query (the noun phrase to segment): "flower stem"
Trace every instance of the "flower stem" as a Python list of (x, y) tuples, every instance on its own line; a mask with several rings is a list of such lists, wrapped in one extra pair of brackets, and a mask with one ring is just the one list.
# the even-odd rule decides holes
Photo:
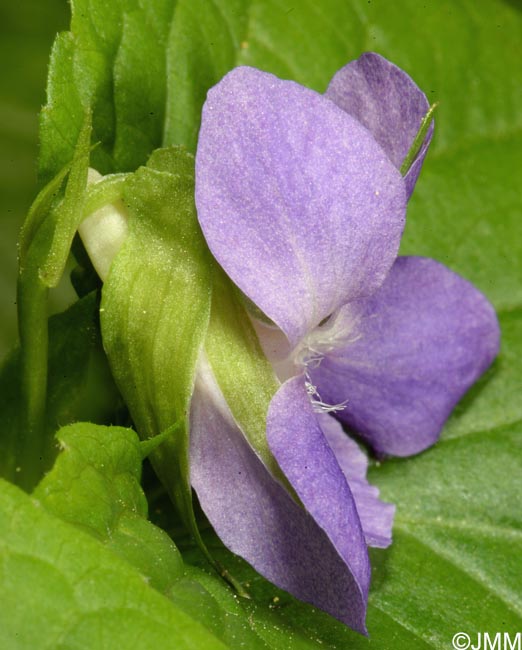
[(22, 272), (19, 277), (17, 298), (19, 330), (21, 349), (21, 388), (25, 407), (20, 414), (20, 435), (18, 439), (17, 463), (19, 468), (17, 483), (26, 490), (31, 490), (39, 480), (42, 469), (44, 443), (43, 430), (45, 421), (47, 382), (48, 331), (47, 318), (47, 288), (31, 273), (26, 274)]
[(150, 454), (166, 440), (177, 432), (182, 427), (183, 423), (181, 419), (178, 419), (175, 423), (170, 426), (164, 431), (157, 435), (140, 442), (140, 446), (143, 459), (147, 458)]

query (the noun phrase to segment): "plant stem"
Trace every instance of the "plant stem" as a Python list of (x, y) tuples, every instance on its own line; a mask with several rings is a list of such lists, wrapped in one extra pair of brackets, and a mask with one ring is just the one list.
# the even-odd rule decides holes
[(44, 444), (44, 428), (46, 409), (48, 338), (47, 309), (47, 289), (35, 274), (21, 271), (18, 282), (18, 295), (17, 299), (19, 331), (21, 350), (21, 388), (25, 408), (20, 415), (20, 432), (17, 457), (18, 461), (17, 483), (23, 488), (29, 491), (36, 485), (41, 476)]

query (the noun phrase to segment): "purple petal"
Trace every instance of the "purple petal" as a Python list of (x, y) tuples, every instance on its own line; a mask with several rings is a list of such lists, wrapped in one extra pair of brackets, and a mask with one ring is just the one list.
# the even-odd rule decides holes
[[(398, 170), (400, 168), (415, 138), (422, 119), (426, 114), (430, 106), (425, 95), (405, 72), (378, 54), (369, 52), (339, 70), (332, 79), (325, 94), (337, 105), (355, 118), (368, 129), (387, 154)], [(404, 179), (409, 197), (413, 190), (432, 137), (434, 126), (432, 122), (420, 151)]]
[(203, 111), (196, 161), (196, 203), (201, 227), (214, 256), (241, 290), (295, 342), (347, 301), (371, 293), (382, 283), (396, 256), (404, 223), (406, 199), (404, 181), (369, 132), (354, 119), (323, 96), (297, 84), (248, 67), (240, 67), (231, 72), (209, 92)]
[[(256, 455), (235, 423), (208, 367), (201, 364), (191, 407), (191, 479), (203, 509), (222, 541), (235, 553), (241, 556), (266, 578), (295, 596), (324, 610), (359, 632), (366, 633), (365, 618), (368, 584), (368, 576), (361, 585), (326, 534), (303, 508), (296, 504), (279, 482), (274, 479)], [(363, 556), (366, 549), (363, 541), (359, 553)]]
[(366, 597), (369, 581), (369, 567), (367, 550), (356, 506), (345, 476), (321, 428), (306, 390), (303, 376), (296, 376), (284, 383), (271, 401), (267, 419), (267, 439), (272, 453), (306, 509), (327, 534), (340, 555), (348, 566)]
[(336, 416), (355, 430), (372, 445), (378, 453), (405, 456), (419, 452), (437, 441), (445, 421), (459, 399), (487, 368), (497, 354), (499, 345), (499, 328), (494, 310), (484, 296), (468, 282), (434, 260), (415, 257), (400, 257), (396, 262), (382, 287), (371, 297), (343, 307), (326, 325), (315, 332), (315, 348), (327, 350), (320, 364), (310, 370), (310, 376), (323, 401), (329, 404), (345, 404)]
[(366, 456), (359, 447), (344, 431), (338, 421), (328, 414), (320, 414), (318, 418), (323, 432), (347, 480), (354, 499), (364, 533), (366, 543), (370, 546), (385, 548), (391, 544), (392, 538), (392, 528), (395, 511), (395, 505), (379, 500), (379, 489), (369, 484), (366, 478), (368, 461)]

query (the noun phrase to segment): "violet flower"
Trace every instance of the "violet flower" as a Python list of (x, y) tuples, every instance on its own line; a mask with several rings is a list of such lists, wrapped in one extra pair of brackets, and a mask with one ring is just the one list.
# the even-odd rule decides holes
[(301, 501), (299, 506), (260, 461), (235, 422), (206, 361), (202, 360), (191, 409), (191, 480), (204, 510), (223, 542), (278, 586), (321, 608), (363, 633), (370, 575), (367, 545), (384, 546), (390, 544), (393, 506), (379, 502), (377, 490), (366, 483), (366, 457), (342, 430), (339, 420), (352, 426), (377, 452), (408, 456), (434, 443), (452, 407), (491, 362), (498, 350), (499, 332), (493, 308), (472, 285), (433, 260), (411, 257), (397, 258), (407, 205), (431, 137), (431, 128), (415, 161), (404, 177), (398, 172), (429, 105), (424, 95), (406, 74), (378, 55), (368, 53), (336, 73), (324, 97), (297, 84), (251, 68), (236, 68), (210, 91), (204, 107), (196, 161), (196, 202), (200, 223), (210, 249), (227, 274), (273, 324), (255, 323), (260, 340), (282, 383), (268, 409), (266, 435), (272, 453)]

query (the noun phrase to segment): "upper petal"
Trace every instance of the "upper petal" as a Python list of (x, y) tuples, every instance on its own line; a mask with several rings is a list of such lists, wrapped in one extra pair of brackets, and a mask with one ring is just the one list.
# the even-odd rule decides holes
[[(235, 422), (207, 364), (200, 363), (191, 409), (191, 447), (190, 451), (191, 481), (204, 511), (221, 539), (231, 550), (245, 559), (264, 576), (293, 595), (326, 611), (354, 629), (364, 633), (369, 572), (362, 585), (344, 557), (337, 550), (327, 534), (308, 512), (294, 501), (280, 483), (275, 480), (251, 448)], [(366, 552), (365, 541), (359, 542), (352, 554), (359, 552), (363, 557)]]
[(499, 349), (499, 328), (495, 313), (489, 302), (473, 285), (434, 260), (415, 257), (399, 257), (382, 287), (372, 297), (344, 306), (326, 327), (316, 333), (316, 348), (327, 350), (319, 365), (310, 369), (311, 379), (324, 401), (331, 404), (344, 403), (344, 408), (335, 415), (358, 432), (380, 453), (405, 456), (419, 452), (436, 441), (447, 418), (457, 402), (491, 363)]
[[(405, 72), (378, 54), (369, 52), (340, 69), (333, 77), (325, 93), (327, 97), (369, 129), (396, 167), (400, 168), (413, 142), (422, 120), (430, 106), (425, 95)], [(405, 177), (408, 195), (411, 195), (432, 137), (434, 127), (432, 123), (416, 158)]]
[(381, 284), (396, 256), (404, 222), (406, 197), (403, 179), (370, 133), (353, 118), (323, 96), (290, 81), (284, 81), (253, 68), (240, 67), (231, 72), (209, 92), (203, 111), (196, 161), (196, 202), (200, 223), (212, 253), (239, 288), (295, 342), (347, 301), (370, 293)]

